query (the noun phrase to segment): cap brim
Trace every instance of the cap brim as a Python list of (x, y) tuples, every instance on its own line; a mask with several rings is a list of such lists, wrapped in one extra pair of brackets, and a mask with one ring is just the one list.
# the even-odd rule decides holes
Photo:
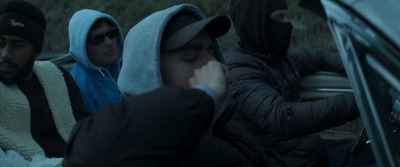
[(229, 31), (231, 24), (230, 20), (227, 16), (221, 15), (219, 16), (215, 16), (210, 18), (195, 22), (184, 27), (176, 32), (163, 42), (161, 46), (161, 50), (163, 51), (167, 51), (176, 49), (184, 45), (194, 38), (200, 31), (205, 30), (209, 35), (211, 39), (214, 39), (223, 35), (227, 32)]

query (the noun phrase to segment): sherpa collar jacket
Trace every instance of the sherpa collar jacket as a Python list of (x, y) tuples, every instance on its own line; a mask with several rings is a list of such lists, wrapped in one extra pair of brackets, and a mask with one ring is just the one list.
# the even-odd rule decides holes
[[(16, 84), (6, 85), (0, 82), (0, 145), (3, 150), (14, 150), (29, 160), (36, 154), (45, 155), (45, 151), (35, 140), (31, 133), (31, 110), (37, 111), (41, 108), (30, 108), (31, 105), (24, 93), (20, 90)], [(71, 103), (70, 96), (74, 95), (69, 92), (70, 85), (66, 81), (63, 76), (64, 75), (55, 64), (48, 62), (35, 61), (33, 69), (33, 73), (38, 79), (44, 91), (51, 113), (55, 127), (64, 142), (68, 140), (71, 131), (76, 122), (73, 111), (77, 106), (72, 106)], [(76, 99), (80, 99), (80, 95), (78, 91), (78, 97), (71, 97)], [(63, 150), (58, 150), (59, 152), (63, 152)], [(78, 107), (84, 107), (83, 105)]]

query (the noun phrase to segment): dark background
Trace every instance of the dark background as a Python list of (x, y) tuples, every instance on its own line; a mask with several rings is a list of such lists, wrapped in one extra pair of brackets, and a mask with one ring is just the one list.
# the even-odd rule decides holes
[[(219, 14), (223, 14), (228, 15), (229, 4), (230, 0), (27, 0), (40, 8), (44, 13), (46, 17), (47, 23), (46, 37), (44, 43), (43, 53), (69, 53), (68, 24), (71, 17), (76, 11), (86, 8), (97, 10), (111, 15), (118, 21), (122, 29), (124, 37), (127, 34), (131, 27), (150, 14), (154, 12), (171, 6), (175, 4), (186, 3), (191, 3), (199, 7), (207, 17)], [(289, 17), (292, 21), (294, 28), (292, 35), (291, 44), (291, 48), (317, 48), (332, 51), (336, 51), (336, 46), (325, 20), (312, 13), (297, 6), (299, 0), (291, 0), (289, 6)], [(237, 37), (232, 26), (231, 30), (224, 36), (219, 39), (224, 50), (228, 49), (238, 41)], [(12, 0), (0, 0), (1, 5)]]

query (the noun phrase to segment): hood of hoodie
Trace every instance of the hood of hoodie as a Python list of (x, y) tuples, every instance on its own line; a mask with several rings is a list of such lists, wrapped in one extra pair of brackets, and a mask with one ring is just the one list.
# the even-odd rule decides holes
[(119, 58), (113, 66), (113, 68), (116, 63), (119, 69), (122, 60), (122, 56), (124, 41), (121, 29), (117, 21), (111, 16), (107, 14), (97, 11), (89, 9), (82, 9), (74, 14), (71, 19), (69, 23), (69, 29), (70, 51), (71, 56), (85, 69), (88, 70), (94, 70), (99, 71), (104, 70), (107, 68), (94, 65), (89, 59), (87, 53), (86, 47), (86, 43), (87, 37), (92, 26), (97, 20), (104, 18), (108, 19), (112, 25), (112, 27), (117, 27), (119, 31), (117, 38), (117, 53)]
[(290, 44), (290, 39), (293, 26), (289, 23), (280, 23), (271, 20), (271, 15), (274, 10), (288, 10), (286, 0), (231, 0), (229, 12), (237, 34), (240, 39), (240, 47), (248, 51), (279, 58), (279, 60), (283, 59), (286, 55), (287, 50)]
[[(180, 4), (154, 13), (150, 15), (131, 28), (127, 35), (125, 40), (124, 57), (123, 56), (124, 65), (121, 70), (118, 80), (118, 86), (121, 92), (125, 96), (130, 96), (137, 95), (152, 91), (163, 86), (164, 86), (160, 69), (160, 52), (161, 40), (164, 29), (171, 18), (178, 13), (182, 11), (186, 11), (191, 13), (200, 20), (206, 19), (205, 17), (197, 7), (190, 4)], [(222, 57), (221, 50), (219, 50), (219, 54), (216, 54), (216, 59), (222, 63)], [(214, 41), (215, 45), (220, 48), (219, 44), (215, 38)]]

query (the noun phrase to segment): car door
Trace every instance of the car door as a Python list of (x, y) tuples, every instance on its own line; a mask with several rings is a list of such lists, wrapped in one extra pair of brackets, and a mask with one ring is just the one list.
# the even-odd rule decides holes
[(350, 84), (353, 89), (360, 113), (378, 165), (381, 166), (392, 166), (396, 167), (400, 166), (400, 142), (399, 138), (400, 116), (400, 72), (400, 21), (398, 17), (400, 14), (400, 1), (392, 0), (381, 1), (361, 0), (321, 0), (322, 4), (326, 13), (328, 23), (330, 27), (346, 69)]

